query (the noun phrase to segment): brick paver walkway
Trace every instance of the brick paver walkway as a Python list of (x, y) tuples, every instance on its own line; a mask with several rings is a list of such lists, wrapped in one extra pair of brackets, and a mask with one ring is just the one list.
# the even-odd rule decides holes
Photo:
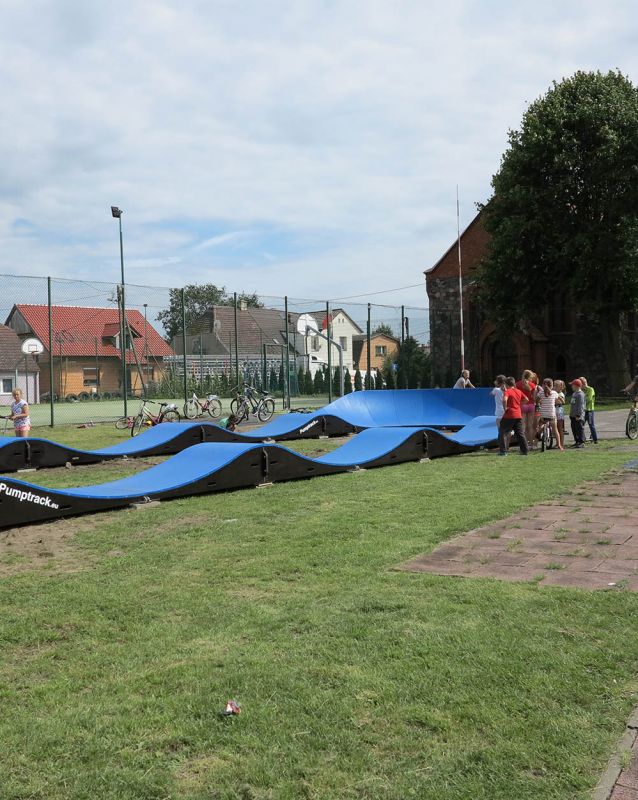
[(638, 742), (634, 741), (628, 766), (622, 770), (608, 800), (638, 800)]
[(453, 576), (494, 578), (509, 581), (534, 581), (544, 585), (575, 587), (593, 590), (614, 588), (638, 591), (638, 473), (628, 472), (608, 477), (602, 482), (584, 484), (565, 496), (460, 536), (442, 545), (429, 554), (421, 556), (403, 565), (399, 569)]

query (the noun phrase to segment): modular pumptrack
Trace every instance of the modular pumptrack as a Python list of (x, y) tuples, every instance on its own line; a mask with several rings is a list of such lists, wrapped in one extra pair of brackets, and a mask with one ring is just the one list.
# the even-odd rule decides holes
[[(164, 462), (132, 476), (108, 483), (72, 489), (49, 489), (8, 477), (0, 478), (0, 527), (10, 527), (153, 501), (332, 474), (472, 451), (493, 444), (496, 434), (493, 401), (487, 389), (468, 390), (404, 390), (359, 392), (346, 396), (312, 414), (287, 414), (248, 435), (229, 432), (211, 423), (164, 424), (108, 449), (89, 451), (77, 450), (42, 439), (12, 440), (0, 446), (0, 471), (20, 468), (20, 445), (30, 447), (28, 466), (56, 466), (67, 462), (85, 464), (116, 458), (175, 454)], [(320, 458), (308, 458), (273, 442), (274, 438), (282, 440), (358, 433), (345, 444)]]

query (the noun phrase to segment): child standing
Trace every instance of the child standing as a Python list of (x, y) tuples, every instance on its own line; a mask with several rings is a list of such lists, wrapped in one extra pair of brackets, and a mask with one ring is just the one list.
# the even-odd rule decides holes
[(22, 398), (22, 393), (21, 389), (17, 388), (12, 391), (13, 401), (11, 405), (11, 413), (10, 417), (14, 424), (15, 436), (24, 438), (28, 437), (31, 427), (28, 404)]
[(564, 427), (565, 423), (564, 418), (565, 390), (565, 383), (561, 380), (556, 380), (554, 383), (554, 388), (557, 393), (557, 398), (555, 403), (557, 427), (559, 447), (564, 449), (564, 438), (565, 434)]
[(494, 383), (494, 387), (491, 392), (491, 396), (494, 397), (495, 403), (495, 415), (497, 428), (499, 428), (501, 419), (502, 419), (504, 412), (503, 396), (504, 396), (506, 377), (505, 375), (497, 375)]
[(506, 389), (504, 393), (504, 402), (505, 410), (499, 426), (499, 434), (498, 438), (499, 446), (499, 456), (506, 456), (509, 443), (509, 432), (514, 431), (518, 438), (520, 451), (521, 455), (528, 455), (528, 445), (523, 426), (521, 405), (526, 401), (526, 395), (515, 386), (516, 380), (512, 377), (506, 378)]
[(574, 438), (573, 448), (584, 448), (584, 430), (585, 408), (585, 395), (582, 389), (582, 383), (580, 379), (575, 379), (570, 383), (574, 391), (571, 398), (570, 413), (570, 417), (571, 427)]
[(558, 399), (558, 394), (553, 387), (553, 382), (551, 378), (545, 378), (543, 381), (542, 390), (540, 394), (540, 415), (543, 423), (549, 422), (555, 439), (557, 443), (559, 450), (565, 450), (559, 435), (557, 424), (556, 409), (556, 403)]
[(598, 438), (595, 423), (595, 388), (589, 385), (586, 378), (581, 376), (582, 387), (585, 395), (585, 423), (588, 424), (590, 432), (591, 439), (596, 445), (598, 442)]

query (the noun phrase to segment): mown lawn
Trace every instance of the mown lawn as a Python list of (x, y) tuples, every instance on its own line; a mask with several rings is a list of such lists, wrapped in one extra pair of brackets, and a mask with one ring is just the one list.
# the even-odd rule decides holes
[[(623, 591), (589, 592), (397, 572), (393, 567), (463, 530), (527, 507), (619, 466), (637, 453), (609, 444), (574, 452), (503, 458), (480, 454), (170, 502), (141, 512), (119, 511), (38, 527), (43, 543), (55, 526), (62, 526), (84, 567), (75, 573), (55, 572), (55, 564), (0, 581), (1, 798), (156, 800), (339, 798), (562, 799), (588, 797), (636, 699), (638, 595)], [(91, 482), (122, 474), (112, 464), (23, 476), (50, 485)], [(230, 697), (242, 703), (242, 715), (222, 720), (218, 713)]]

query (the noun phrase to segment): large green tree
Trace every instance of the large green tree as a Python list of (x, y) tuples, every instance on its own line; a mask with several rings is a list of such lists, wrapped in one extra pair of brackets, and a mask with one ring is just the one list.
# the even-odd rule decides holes
[(638, 307), (638, 90), (620, 72), (578, 72), (573, 76), (553, 85), (547, 93), (528, 107), (519, 130), (509, 131), (509, 144), (497, 174), (492, 178), (493, 198), (483, 207), (485, 225), (491, 237), (490, 251), (479, 274), (482, 301), (489, 316), (498, 321), (503, 329), (525, 330), (526, 322), (539, 313), (556, 291), (566, 291), (569, 300), (596, 333), (608, 367), (609, 388), (616, 389), (626, 381), (628, 365), (624, 356), (621, 331), (623, 315)]
[[(187, 329), (196, 320), (216, 305), (234, 305), (234, 296), (226, 291), (225, 287), (218, 287), (213, 284), (192, 284), (184, 287), (184, 295)], [(181, 289), (169, 289), (169, 307), (158, 312), (157, 319), (166, 330), (166, 337), (170, 342), (182, 329), (182, 310)], [(255, 293), (250, 294), (242, 293), (238, 295), (238, 304), (241, 300), (251, 307), (262, 307), (259, 298)]]

